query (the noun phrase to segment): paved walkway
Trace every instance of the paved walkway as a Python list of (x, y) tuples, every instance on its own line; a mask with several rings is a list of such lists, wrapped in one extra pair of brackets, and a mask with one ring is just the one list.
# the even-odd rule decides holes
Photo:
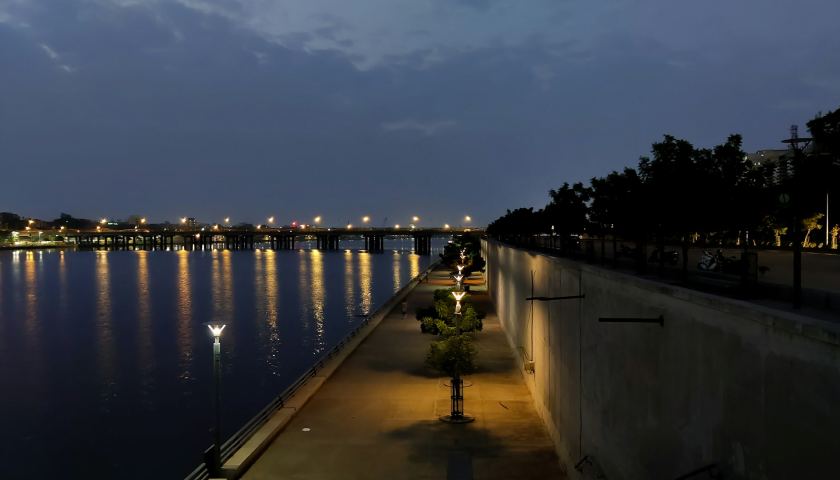
[(452, 425), (438, 421), (438, 417), (449, 412), (449, 388), (443, 385), (448, 381), (422, 365), (433, 336), (422, 334), (413, 313), (416, 307), (432, 305), (432, 290), (451, 285), (447, 271), (437, 270), (430, 274), (428, 282), (420, 284), (408, 297), (409, 315), (404, 319), (399, 308), (392, 311), (293, 419), (243, 477), (248, 480), (271, 479), (506, 479), (555, 479), (564, 478), (551, 441), (533, 406), (532, 399), (482, 286), (472, 284), (472, 301), (487, 313), (483, 331), (476, 335), (478, 372), (464, 379), (473, 386), (465, 389), (465, 412), (476, 417), (474, 424)]

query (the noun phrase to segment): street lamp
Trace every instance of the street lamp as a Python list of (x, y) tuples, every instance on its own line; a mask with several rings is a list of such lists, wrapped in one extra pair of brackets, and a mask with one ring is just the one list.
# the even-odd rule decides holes
[(418, 216), (414, 216), (413, 215), (412, 220), (415, 224), (419, 222), (420, 218)]
[(221, 460), (220, 456), (221, 442), (221, 391), (220, 368), (220, 360), (221, 356), (220, 349), (220, 338), (222, 333), (226, 326), (224, 322), (207, 322), (203, 324), (209, 327), (209, 329), (214, 338), (213, 349), (214, 400), (215, 419), (214, 436), (214, 445), (212, 463), (209, 469), (212, 476), (221, 474)]
[(791, 138), (781, 141), (790, 145), (793, 151), (794, 156), (793, 163), (793, 191), (791, 197), (791, 204), (793, 211), (793, 234), (794, 238), (793, 247), (793, 305), (795, 309), (801, 308), (802, 281), (801, 254), (802, 246), (800, 238), (801, 232), (801, 198), (802, 189), (800, 185), (801, 181), (801, 156), (802, 150), (806, 148), (813, 139), (799, 137), (798, 132), (798, 126), (794, 125), (790, 128)]
[(471, 216), (467, 215), (466, 215), (464, 220), (465, 220), (466, 223), (470, 223), (472, 221)]
[[(457, 315), (461, 315), (461, 304), (460, 302), (462, 298), (466, 295), (466, 291), (462, 291), (458, 292), (451, 292), (456, 301), (455, 310), (454, 314)], [(459, 335), (460, 333), (460, 325), (458, 325)], [(456, 322), (457, 324), (457, 319)]]
[(367, 216), (363, 216), (362, 219), (363, 223), (367, 224), (370, 220), (370, 217), (366, 215)]
[(464, 277), (463, 275), (459, 273), (453, 276), (456, 282), (456, 286), (460, 289), (461, 287), (461, 283)]
[(317, 216), (313, 219), (315, 224), (318, 225), (320, 225), (322, 218), (320, 215), (318, 216)]
[(462, 274), (462, 272), (465, 267), (464, 265), (457, 265), (456, 268), (458, 269), (458, 273), (461, 274)]
[(267, 223), (269, 224), (273, 224), (274, 222), (274, 216), (270, 216), (269, 218), (268, 216)]

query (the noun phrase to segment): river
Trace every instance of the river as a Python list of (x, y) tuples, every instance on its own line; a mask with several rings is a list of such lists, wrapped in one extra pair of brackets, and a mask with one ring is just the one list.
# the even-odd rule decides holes
[(228, 437), (403, 285), (428, 266), (430, 259), (397, 249), (375, 254), (354, 250), (330, 252), (314, 250), (280, 251), (62, 251), (58, 250), (0, 251), (0, 454), (5, 478), (181, 478), (201, 461), (201, 453), (212, 442), (212, 339), (204, 321), (228, 321), (222, 340), (223, 436)]

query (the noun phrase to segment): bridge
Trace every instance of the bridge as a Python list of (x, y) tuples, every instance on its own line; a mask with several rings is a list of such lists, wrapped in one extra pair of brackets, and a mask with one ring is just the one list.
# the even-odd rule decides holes
[(186, 250), (206, 250), (210, 249), (251, 250), (261, 246), (275, 250), (293, 250), (300, 239), (315, 240), (318, 250), (339, 250), (341, 238), (364, 238), (365, 250), (369, 252), (384, 252), (384, 238), (389, 237), (413, 237), (415, 253), (428, 256), (431, 252), (431, 241), (433, 237), (443, 237), (472, 232), (482, 233), (482, 229), (468, 228), (446, 228), (346, 227), (342, 228), (298, 227), (261, 227), (247, 229), (232, 227), (213, 226), (207, 227), (108, 229), (99, 227), (95, 230), (66, 230), (59, 233), (68, 242), (86, 248), (100, 248), (156, 250), (175, 249), (176, 245)]

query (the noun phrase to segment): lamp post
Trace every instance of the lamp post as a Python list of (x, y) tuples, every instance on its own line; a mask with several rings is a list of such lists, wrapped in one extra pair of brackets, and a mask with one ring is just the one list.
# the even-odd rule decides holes
[(213, 430), (214, 436), (214, 445), (212, 459), (212, 465), (208, 465), (211, 475), (219, 475), (221, 472), (221, 390), (220, 367), (221, 356), (220, 349), (220, 339), (222, 332), (225, 328), (226, 324), (222, 322), (207, 322), (203, 325), (207, 325), (214, 339), (213, 348), (213, 365), (214, 387), (214, 403), (215, 425)]
[[(440, 417), (440, 420), (449, 423), (468, 423), (474, 421), (475, 418), (464, 413), (463, 385), (463, 381), (460, 376), (459, 368), (455, 367), (451, 381), (451, 414)], [(467, 294), (463, 290), (456, 292), (451, 292), (456, 301), (455, 312), (455, 321), (459, 340), (461, 333), (460, 323), (461, 319), (461, 306), (460, 301)]]
[(791, 204), (793, 212), (793, 235), (794, 239), (793, 246), (793, 307), (798, 310), (801, 306), (802, 277), (801, 252), (801, 197), (802, 189), (800, 185), (801, 155), (803, 149), (806, 148), (812, 139), (798, 136), (798, 127), (794, 125), (790, 128), (791, 138), (781, 141), (790, 145), (793, 151), (793, 164), (794, 168), (793, 175), (793, 189), (791, 197)]
[[(463, 290), (458, 292), (451, 292), (456, 301), (455, 309), (454, 313), (457, 317), (461, 315), (461, 305), (460, 300), (467, 294)], [(460, 324), (456, 317), (456, 325), (458, 330), (458, 334), (460, 334)]]

